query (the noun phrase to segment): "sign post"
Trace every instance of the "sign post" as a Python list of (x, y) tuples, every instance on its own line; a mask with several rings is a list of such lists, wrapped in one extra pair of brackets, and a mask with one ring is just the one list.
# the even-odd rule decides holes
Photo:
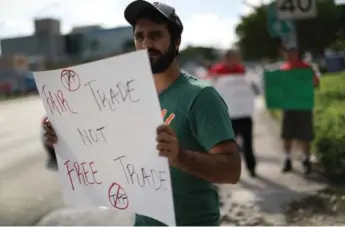
[(273, 37), (279, 37), (285, 34), (293, 33), (295, 30), (295, 25), (293, 21), (289, 20), (282, 20), (278, 18), (276, 8), (274, 3), (272, 3), (267, 6), (267, 15), (268, 31), (272, 38)]
[(268, 31), (271, 37), (275, 38), (276, 37), (280, 37), (282, 40), (285, 46), (297, 46), (297, 38), (295, 25), (294, 21), (290, 20), (285, 20), (279, 19), (277, 14), (276, 5), (272, 3), (268, 5), (267, 10), (267, 15)]

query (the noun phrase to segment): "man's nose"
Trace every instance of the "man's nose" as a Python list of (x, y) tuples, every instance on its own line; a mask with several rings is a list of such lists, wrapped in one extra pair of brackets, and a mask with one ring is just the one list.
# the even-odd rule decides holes
[(144, 38), (142, 44), (145, 49), (152, 48), (153, 43), (151, 39), (148, 38)]

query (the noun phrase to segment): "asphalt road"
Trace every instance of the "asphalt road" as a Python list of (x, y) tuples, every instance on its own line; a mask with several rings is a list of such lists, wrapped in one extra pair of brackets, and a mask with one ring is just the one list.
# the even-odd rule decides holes
[(131, 225), (133, 222), (133, 214), (108, 209), (90, 208), (73, 208), (64, 206), (63, 197), (58, 176), (57, 168), (55, 162), (50, 160), (45, 152), (41, 142), (40, 127), (41, 119), (44, 114), (44, 108), (38, 96), (32, 96), (26, 98), (16, 99), (0, 102), (0, 226), (22, 225), (77, 225), (81, 226), (90, 225)]
[(44, 109), (38, 97), (34, 96), (26, 98), (0, 102), (0, 225), (33, 225), (49, 212), (62, 206), (62, 194), (60, 188), (56, 166), (48, 161), (49, 160), (41, 144), (40, 137), (40, 120), (44, 113)]

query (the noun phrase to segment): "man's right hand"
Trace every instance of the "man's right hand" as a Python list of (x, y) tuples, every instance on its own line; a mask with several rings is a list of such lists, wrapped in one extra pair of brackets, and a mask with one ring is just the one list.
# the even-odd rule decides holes
[(45, 143), (47, 145), (53, 147), (53, 146), (57, 141), (58, 139), (55, 132), (53, 126), (52, 128), (51, 122), (47, 119), (46, 119), (43, 124), (44, 133)]

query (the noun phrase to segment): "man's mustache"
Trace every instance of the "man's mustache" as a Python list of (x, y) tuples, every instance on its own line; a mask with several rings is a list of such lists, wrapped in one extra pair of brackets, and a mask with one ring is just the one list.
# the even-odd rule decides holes
[(155, 54), (162, 55), (160, 51), (152, 49), (153, 48), (149, 48), (148, 51), (149, 54)]

